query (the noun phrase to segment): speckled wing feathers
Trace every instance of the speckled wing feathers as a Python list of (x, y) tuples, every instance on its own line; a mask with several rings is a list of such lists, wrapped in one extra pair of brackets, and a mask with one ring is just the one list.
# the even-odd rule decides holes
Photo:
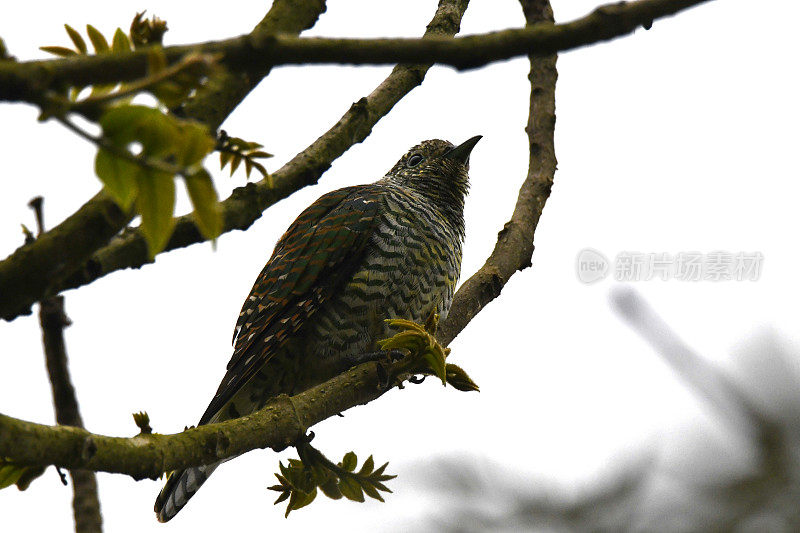
[(276, 350), (312, 316), (327, 299), (335, 293), (340, 284), (349, 279), (353, 270), (358, 264), (375, 227), (379, 203), (377, 186), (361, 186), (341, 189), (323, 196), (303, 212), (278, 242), (271, 258), (258, 277), (238, 319), (234, 339), (234, 353), (228, 365), (228, 370), (199, 424), (207, 423), (244, 384), (267, 363)]

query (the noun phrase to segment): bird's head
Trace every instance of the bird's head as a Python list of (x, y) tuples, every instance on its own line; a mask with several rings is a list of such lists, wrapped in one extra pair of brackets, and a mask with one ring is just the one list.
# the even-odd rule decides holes
[(474, 136), (457, 147), (447, 141), (438, 139), (426, 140), (410, 149), (394, 166), (386, 175), (387, 180), (397, 185), (408, 188), (425, 196), (444, 209), (462, 212), (464, 200), (469, 187), (468, 174), (470, 153), (482, 136)]

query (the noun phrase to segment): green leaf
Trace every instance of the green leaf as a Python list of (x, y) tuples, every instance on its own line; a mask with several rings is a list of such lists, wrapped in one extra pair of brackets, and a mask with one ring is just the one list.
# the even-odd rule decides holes
[(143, 149), (143, 155), (149, 158), (163, 158), (173, 154), (180, 149), (183, 141), (182, 134), (185, 126), (190, 123), (181, 121), (156, 109), (140, 105), (122, 105), (109, 108), (102, 116), (99, 122), (103, 130), (104, 136), (120, 147), (126, 147), (133, 142), (141, 142)]
[(181, 141), (180, 131), (177, 125), (176, 120), (156, 109), (146, 108), (148, 111), (142, 114), (142, 118), (138, 123), (134, 133), (143, 146), (143, 154), (147, 157), (163, 157), (174, 154)]
[(233, 156), (233, 154), (229, 152), (220, 152), (220, 170), (224, 169), (224, 168), (231, 160)]
[(193, 216), (202, 235), (209, 240), (214, 240), (219, 236), (222, 230), (222, 218), (217, 193), (210, 175), (205, 169), (201, 169), (185, 177), (186, 187), (195, 210)]
[(178, 155), (179, 161), (181, 165), (188, 168), (202, 161), (214, 148), (215, 144), (215, 140), (208, 132), (207, 127), (195, 121), (186, 121), (181, 124), (179, 129), (182, 140), (181, 146)]
[(0, 462), (0, 489), (6, 488), (16, 483), (20, 476), (24, 473), (25, 467), (18, 466), (11, 463)]
[(103, 131), (103, 135), (116, 144), (123, 147), (137, 139), (136, 130), (140, 122), (142, 121), (154, 110), (145, 106), (137, 105), (113, 106), (104, 112), (99, 121)]
[(65, 24), (64, 27), (73, 43), (80, 54), (87, 54), (87, 48), (86, 44), (84, 40), (79, 33), (73, 28), (67, 24)]
[(170, 109), (176, 107), (186, 99), (190, 91), (179, 84), (171, 81), (163, 81), (152, 88), (150, 91), (158, 100)]
[(363, 483), (361, 486), (363, 490), (366, 494), (372, 498), (383, 502), (385, 501), (380, 494), (376, 488), (372, 485), (368, 483)]
[(87, 24), (86, 29), (87, 29), (87, 33), (96, 53), (98, 54), (108, 52), (109, 50), (109, 45), (106, 39), (101, 32), (91, 25)]
[(39, 466), (25, 466), (19, 465), (0, 459), (0, 490), (16, 484), (19, 490), (23, 490), (27, 489), (31, 482), (45, 471), (45, 467)]
[(118, 157), (103, 149), (99, 149), (95, 159), (95, 173), (104, 185), (106, 190), (114, 201), (125, 211), (129, 210), (137, 195), (138, 185), (136, 175), (142, 167), (134, 163)]
[(365, 502), (363, 491), (358, 482), (353, 479), (348, 477), (340, 478), (339, 484), (339, 488), (342, 494), (348, 499), (354, 501), (361, 502)]
[(343, 495), (340, 489), (336, 478), (332, 477), (329, 480), (319, 486), (323, 493), (329, 498), (336, 500), (341, 499)]
[(255, 151), (247, 154), (247, 157), (252, 159), (259, 158), (269, 158), (273, 157), (273, 155), (266, 152), (260, 151)]
[(441, 380), (443, 385), (445, 385), (446, 381), (445, 358), (441, 351), (429, 349), (424, 352), (423, 356), (430, 368), (434, 373)]
[[(284, 501), (289, 498), (291, 494), (291, 490), (284, 490), (279, 496), (272, 504), (276, 505)], [(274, 490), (280, 490), (277, 485), (272, 487), (269, 487), (269, 489)]]
[(302, 470), (302, 467), (298, 467), (291, 464), (284, 469), (281, 469), (282, 473), (283, 473), (292, 489), (296, 489), (302, 487), (305, 483), (305, 477)]
[(118, 27), (112, 39), (112, 52), (117, 53), (123, 53), (131, 51), (131, 44), (129, 39), (125, 32)]
[(76, 51), (65, 47), (57, 46), (43, 46), (38, 48), (41, 50), (53, 54), (60, 57), (67, 57), (75, 55), (78, 55)]
[(141, 228), (148, 245), (149, 253), (151, 258), (164, 249), (172, 233), (174, 222), (173, 216), (175, 201), (175, 185), (173, 177), (166, 173), (143, 169), (136, 174), (139, 192), (137, 200), (138, 208), (142, 218)]
[(285, 517), (288, 517), (289, 513), (293, 510), (299, 509), (308, 505), (314, 500), (317, 494), (316, 488), (311, 491), (312, 492), (306, 493), (298, 490), (292, 491), (290, 499), (285, 513)]
[(344, 457), (341, 464), (343, 469), (352, 472), (357, 465), (357, 456), (353, 451), (349, 451)]
[(389, 463), (387, 462), (386, 462), (376, 470), (373, 472), (372, 477), (379, 479), (382, 477), (383, 473), (387, 467)]
[[(372, 482), (375, 487), (380, 490), (385, 492), (392, 493), (392, 491), (387, 487), (381, 483), (373, 480)], [(388, 476), (391, 478), (395, 478), (397, 476)]]
[(366, 476), (372, 473), (374, 466), (374, 460), (371, 454), (364, 463), (358, 473), (359, 476)]
[(232, 176), (237, 169), (241, 163), (243, 158), (239, 155), (234, 155), (232, 159), (230, 172), (230, 176)]
[(454, 364), (446, 364), (446, 370), (447, 382), (452, 386), (458, 390), (465, 391), (480, 391), (479, 387), (467, 374), (462, 368)]
[(45, 466), (31, 466), (26, 468), (24, 472), (19, 477), (16, 482), (18, 490), (23, 491), (27, 489), (31, 485), (32, 481), (39, 477), (45, 472), (46, 468)]

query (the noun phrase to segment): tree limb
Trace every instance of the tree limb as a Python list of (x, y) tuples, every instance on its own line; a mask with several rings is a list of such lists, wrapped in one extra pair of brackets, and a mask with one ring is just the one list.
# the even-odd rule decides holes
[(290, 398), (286, 394), (273, 399), (264, 408), (253, 414), (221, 423), (201, 426), (172, 435), (140, 434), (131, 438), (108, 437), (91, 433), (83, 429), (69, 426), (49, 426), (20, 420), (0, 414), (0, 457), (21, 465), (55, 465), (67, 468), (128, 474), (136, 479), (156, 478), (165, 472), (210, 463), (255, 449), (267, 447), (281, 449), (297, 441), (309, 427), (354, 406), (374, 400), (384, 392), (380, 387), (376, 363), (365, 363), (320, 385)]
[[(332, 163), (353, 145), (366, 139), (377, 122), (391, 111), (395, 104), (413, 89), (421, 84), (430, 65), (398, 65), (387, 78), (367, 96), (357, 102), (326, 132), (267, 179), (236, 188), (229, 198), (221, 202), (220, 207), (223, 214), (223, 233), (250, 228), (266, 209), (300, 189), (315, 184)], [(106, 246), (95, 253), (84, 266), (58, 286), (58, 291), (79, 287), (117, 270), (140, 267), (153, 261), (149, 255), (145, 239), (138, 229), (128, 229)], [(426, 31), (426, 35), (453, 35), (458, 32), (461, 20), (469, 0), (444, 0), (439, 6)], [(193, 214), (176, 218), (174, 231), (164, 252), (205, 241), (195, 224)]]
[[(496, 61), (533, 53), (548, 54), (568, 50), (632, 33), (638, 26), (650, 27), (655, 19), (673, 14), (709, 0), (642, 0), (635, 2), (604, 5), (583, 18), (568, 23), (528, 25), (525, 29), (514, 29), (456, 38), (379, 39), (306, 38), (262, 32), (232, 39), (164, 48), (167, 57), (171, 62), (190, 52), (217, 53), (222, 55), (221, 62), (232, 70), (248, 72), (283, 64), (330, 63), (351, 64), (434, 63), (451, 65), (459, 69), (474, 68)], [(0, 100), (38, 102), (42, 91), (59, 84), (83, 85), (129, 81), (146, 75), (146, 49), (126, 55), (101, 55), (56, 60), (15, 63), (0, 63)]]
[[(125, 228), (133, 217), (133, 213), (123, 213), (116, 203), (101, 191), (60, 224), (42, 235), (33, 242), (20, 248), (0, 263), (0, 319), (11, 320), (22, 314), (29, 314), (33, 303), (58, 292), (54, 287), (87, 262), (93, 253), (108, 243), (111, 238)], [(249, 92), (249, 86), (261, 80), (250, 76), (246, 80), (228, 80), (232, 91), (223, 95), (217, 90), (199, 90), (183, 111), (184, 115), (217, 128), (220, 122)], [(299, 32), (311, 26), (325, 8), (325, 1), (296, 2), (292, 0), (276, 0), (270, 10), (253, 32)], [(216, 87), (217, 78), (213, 78), (208, 82)], [(5, 67), (5, 62), (0, 62), (0, 70)]]
[[(64, 311), (64, 297), (59, 295), (45, 299), (40, 304), (39, 318), (42, 330), (46, 365), (52, 388), (54, 405), (57, 423), (64, 426), (83, 428), (83, 423), (79, 410), (74, 388), (71, 382), (67, 362), (67, 356), (64, 341), (63, 330), (70, 322)], [(102, 531), (102, 522), (96, 476), (93, 471), (82, 469), (70, 469), (69, 473), (72, 480), (73, 492), (73, 511), (76, 533), (93, 533)]]
[[(464, 282), (456, 294), (447, 319), (440, 324), (437, 337), (442, 344), (449, 344), (483, 307), (499, 296), (501, 290), (514, 273), (531, 265), (534, 235), (538, 222), (550, 193), (557, 164), (554, 145), (555, 111), (556, 55), (541, 56), (530, 57), (531, 67), (529, 77), (531, 88), (529, 119), (526, 127), (530, 148), (529, 171), (520, 189), (513, 214), (498, 235), (498, 240), (492, 253), (483, 266), (472, 276)], [(528, 26), (545, 24), (553, 21), (553, 13), (548, 0), (521, 0)]]
[[(141, 434), (131, 438), (111, 437), (93, 434), (77, 428), (48, 426), (20, 420), (0, 414), (0, 456), (19, 464), (53, 464), (66, 467), (128, 474), (137, 479), (159, 477), (163, 472), (211, 463), (255, 449), (267, 447), (281, 449), (297, 441), (313, 425), (355, 406), (373, 401), (383, 394), (377, 363), (369, 362), (358, 366), (324, 383), (292, 397), (282, 395), (273, 399), (262, 409), (250, 415), (221, 423), (202, 426), (171, 435)], [(517, 254), (515, 247), (532, 242), (533, 232), (549, 192), (555, 169), (553, 142), (554, 128), (555, 56), (531, 57), (532, 97), (528, 130), (531, 146), (531, 164), (510, 223), (501, 233), (495, 250), (487, 263), (500, 275), (501, 270), (507, 276), (529, 264), (530, 253)], [(440, 324), (440, 337), (445, 345), (451, 341), (486, 303), (480, 296), (483, 287), (479, 279), (472, 283), (487, 267), (485, 266), (457, 292), (449, 318)], [(547, 0), (531, 0), (525, 16), (553, 20)], [(468, 304), (475, 297), (481, 299), (477, 308)]]
[[(57, 424), (84, 428), (74, 388), (70, 378), (63, 330), (72, 323), (65, 313), (63, 295), (48, 298), (40, 302), (39, 318), (42, 331), (42, 338), (47, 372), (51, 386), (56, 420)], [(73, 512), (76, 533), (102, 533), (102, 522), (96, 476), (95, 472), (87, 470), (69, 470), (73, 488)], [(37, 196), (29, 204), (35, 212), (39, 235), (44, 233), (42, 198)]]

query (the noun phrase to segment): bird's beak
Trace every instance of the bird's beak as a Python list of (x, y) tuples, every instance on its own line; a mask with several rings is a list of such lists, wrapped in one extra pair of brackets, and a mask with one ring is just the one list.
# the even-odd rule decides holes
[(482, 137), (480, 134), (471, 138), (460, 145), (452, 149), (443, 156), (445, 158), (454, 159), (467, 166), (469, 160), (470, 154), (474, 147)]

